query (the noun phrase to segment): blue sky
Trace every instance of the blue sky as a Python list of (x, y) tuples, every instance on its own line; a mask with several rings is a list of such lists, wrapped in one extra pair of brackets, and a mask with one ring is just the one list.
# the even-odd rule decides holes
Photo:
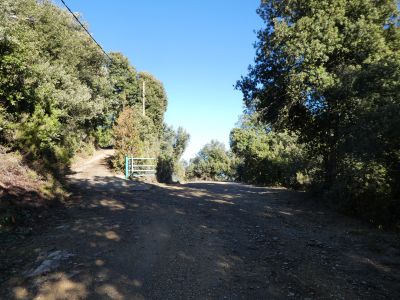
[(165, 119), (167, 123), (175, 127), (182, 126), (191, 134), (190, 144), (184, 155), (185, 160), (193, 157), (203, 145), (213, 139), (221, 141), (228, 147), (229, 135), (243, 109), (241, 92), (234, 90), (233, 86), (240, 76), (246, 74), (247, 66), (253, 62), (255, 51), (252, 45), (256, 39), (254, 30), (262, 28), (262, 21), (256, 13), (260, 0), (189, 0), (152, 1), (126, 0), (102, 1), (88, 0), (84, 1), (72, 0), (64, 0), (74, 12), (80, 12), (90, 26), (90, 31), (106, 51), (119, 51), (128, 57), (137, 70), (150, 72), (164, 83), (169, 101)]

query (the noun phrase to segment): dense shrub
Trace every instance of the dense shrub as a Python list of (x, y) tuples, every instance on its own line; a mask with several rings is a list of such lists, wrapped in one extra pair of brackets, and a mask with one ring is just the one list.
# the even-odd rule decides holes
[(164, 183), (172, 183), (173, 181), (174, 166), (175, 164), (174, 159), (171, 157), (161, 156), (158, 158), (156, 171), (157, 179), (158, 181)]
[(16, 1), (4, 0), (0, 4), (0, 143), (21, 152), (33, 162), (40, 161), (43, 168), (55, 173), (63, 173), (68, 167), (71, 158), (83, 142), (88, 142), (98, 126), (103, 123), (103, 116), (111, 108), (110, 103), (111, 86), (106, 67), (106, 60), (100, 49), (91, 42), (90, 38), (77, 24), (70, 14), (47, 1), (24, 0)]
[(203, 147), (196, 156), (195, 158), (191, 159), (188, 167), (187, 168), (187, 174), (188, 178), (193, 179), (207, 180), (222, 181), (234, 180), (236, 175), (235, 164), (234, 165), (235, 160), (233, 158), (232, 153), (226, 150), (224, 144), (213, 139), (212, 141), (204, 146)]
[(347, 213), (359, 215), (374, 223), (385, 225), (392, 224), (396, 221), (393, 217), (396, 208), (396, 204), (392, 197), (392, 193), (389, 174), (384, 166), (375, 162), (366, 162), (348, 158), (343, 160), (335, 181), (332, 186), (328, 187), (323, 192), (327, 200), (335, 202), (341, 210)]
[[(142, 103), (143, 86), (146, 86), (146, 117), (135, 114), (135, 119), (126, 120), (126, 111), (114, 132), (120, 156), (132, 154), (141, 155), (154, 155), (158, 153), (155, 140), (160, 139), (167, 97), (162, 83), (150, 74), (136, 71), (127, 58), (120, 53), (113, 52), (106, 56), (81, 27), (70, 13), (49, 1), (23, 0), (5, 0), (0, 2), (0, 145), (5, 145), (21, 152), (33, 163), (40, 161), (40, 166), (56, 174), (64, 173), (68, 169), (71, 159), (78, 150), (84, 148), (87, 143), (102, 147), (112, 146), (114, 142), (112, 129), (123, 108), (132, 108)], [(124, 121), (125, 130), (134, 140), (134, 142), (122, 137)], [(128, 126), (139, 126), (136, 129)], [(121, 164), (120, 157), (116, 161)]]
[(186, 177), (185, 170), (181, 158), (186, 148), (190, 138), (189, 134), (182, 128), (180, 126), (176, 131), (171, 127), (164, 126), (163, 134), (161, 142), (160, 153), (158, 158), (157, 167), (157, 179), (159, 182), (168, 183), (179, 182), (184, 181)]
[(304, 147), (299, 144), (296, 136), (287, 132), (275, 132), (268, 126), (257, 123), (255, 115), (245, 115), (242, 119), (239, 128), (235, 128), (231, 131), (230, 138), (231, 147), (232, 151), (239, 160), (237, 171), (238, 180), (251, 183), (266, 185), (276, 185), (298, 187), (305, 184), (304, 176), (306, 164), (305, 153)]
[(398, 4), (394, 1), (361, 1), (355, 0), (333, 1), (326, 0), (312, 1), (267, 0), (262, 2), (258, 11), (266, 26), (257, 35), (255, 64), (249, 68), (249, 73), (238, 82), (237, 87), (242, 90), (248, 111), (257, 113), (264, 124), (270, 124), (275, 130), (295, 132), (301, 144), (305, 146), (313, 167), (309, 170), (311, 187), (319, 192), (319, 199), (327, 199), (342, 209), (376, 223), (393, 223), (400, 218), (400, 92), (400, 29)]
[(113, 129), (114, 146), (116, 150), (116, 154), (113, 160), (114, 166), (120, 170), (124, 170), (125, 164), (125, 156), (136, 157), (157, 157), (159, 150), (159, 142), (156, 134), (156, 130), (152, 121), (149, 117), (143, 115), (141, 109), (134, 107), (126, 107), (121, 113)]

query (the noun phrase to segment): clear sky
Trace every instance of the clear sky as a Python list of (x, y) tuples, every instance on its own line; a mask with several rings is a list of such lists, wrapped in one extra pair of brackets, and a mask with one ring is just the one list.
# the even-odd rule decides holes
[(262, 28), (262, 22), (256, 11), (261, 0), (157, 0), (153, 1), (125, 0), (65, 0), (72, 10), (80, 13), (90, 26), (90, 31), (106, 51), (119, 51), (128, 57), (137, 70), (150, 72), (164, 83), (169, 101), (165, 119), (167, 123), (175, 127), (182, 126), (191, 134), (190, 144), (184, 155), (185, 160), (193, 157), (203, 145), (213, 139), (221, 141), (228, 147), (229, 135), (243, 109), (241, 91), (236, 91), (233, 86), (240, 76), (246, 74), (248, 65), (253, 62), (255, 51), (252, 45), (257, 40), (254, 31)]

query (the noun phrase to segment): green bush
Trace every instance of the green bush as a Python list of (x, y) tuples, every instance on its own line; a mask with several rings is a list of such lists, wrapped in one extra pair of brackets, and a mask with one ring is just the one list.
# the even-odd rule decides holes
[(94, 132), (94, 136), (96, 143), (97, 146), (102, 148), (106, 148), (111, 147), (114, 145), (114, 141), (112, 128), (107, 127), (103, 128), (102, 127), (98, 127), (96, 131)]
[(125, 156), (138, 157), (157, 157), (159, 150), (159, 141), (157, 135), (157, 131), (152, 120), (148, 117), (143, 115), (140, 109), (135, 107), (127, 107), (121, 112), (113, 129), (113, 137), (115, 142), (114, 147), (116, 151), (116, 154), (113, 160), (113, 163), (116, 168), (123, 171), (125, 167)]
[[(295, 132), (305, 146), (312, 166), (306, 168), (310, 178), (311, 187), (338, 204), (349, 213), (357, 214), (374, 222), (400, 219), (400, 42), (399, 10), (398, 1), (361, 1), (357, 0), (335, 1), (328, 0), (310, 1), (292, 1), (268, 0), (263, 2), (258, 11), (266, 26), (258, 32), (258, 40), (255, 44), (256, 54), (254, 65), (249, 67), (248, 74), (236, 84), (242, 92), (247, 111), (257, 114), (262, 123), (271, 125), (275, 130)], [(274, 172), (283, 167), (274, 157), (268, 156)], [(252, 151), (257, 159), (258, 151)]]
[(218, 181), (229, 181), (234, 179), (235, 173), (232, 153), (226, 150), (224, 144), (216, 140), (212, 140), (211, 142), (203, 146), (203, 147), (199, 152), (194, 159), (191, 159), (188, 167), (187, 168), (187, 177), (191, 179), (209, 180)]
[(40, 160), (45, 163), (45, 167), (55, 172), (63, 172), (68, 165), (74, 153), (75, 148), (67, 147), (74, 143), (65, 135), (67, 133), (62, 129), (62, 125), (58, 120), (57, 115), (48, 115), (41, 109), (36, 109), (32, 116), (24, 121), (18, 129), (17, 136), (20, 146), (28, 156), (34, 161)]
[(360, 216), (374, 223), (387, 225), (393, 222), (393, 216), (394, 203), (391, 197), (391, 187), (389, 183), (388, 173), (385, 167), (381, 164), (372, 161), (368, 162), (348, 158), (343, 160), (336, 178), (333, 184), (325, 194), (328, 200), (336, 202), (341, 210), (347, 213)]
[(157, 161), (156, 175), (159, 182), (166, 183), (172, 183), (173, 179), (174, 167), (175, 163), (173, 158), (171, 157), (160, 156)]
[(189, 134), (182, 128), (180, 127), (175, 131), (172, 127), (164, 126), (163, 131), (160, 148), (160, 154), (158, 158), (157, 167), (157, 179), (159, 182), (166, 183), (180, 182), (185, 180), (186, 176), (185, 172), (185, 168), (181, 160), (180, 160), (186, 148), (190, 138)]
[(273, 131), (270, 127), (257, 123), (254, 116), (244, 116), (239, 128), (234, 128), (231, 132), (230, 136), (231, 148), (233, 152), (239, 160), (237, 171), (238, 180), (240, 181), (264, 185), (277, 185), (297, 188), (303, 186), (306, 182), (305, 180), (299, 181), (299, 174), (306, 174), (306, 170), (307, 162), (305, 149), (298, 141), (296, 136), (287, 132), (279, 132)]

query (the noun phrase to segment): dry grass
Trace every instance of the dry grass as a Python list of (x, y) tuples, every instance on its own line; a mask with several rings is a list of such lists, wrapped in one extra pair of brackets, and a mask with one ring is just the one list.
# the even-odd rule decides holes
[(0, 153), (0, 188), (10, 191), (15, 188), (20, 189), (27, 191), (40, 192), (41, 187), (44, 185), (44, 180), (34, 171), (27, 166), (23, 164), (22, 160), (22, 156), (17, 153)]
[(50, 175), (45, 178), (30, 168), (24, 163), (23, 158), (19, 153), (8, 153), (3, 149), (0, 148), (0, 233), (3, 229), (26, 223), (32, 222), (36, 217), (41, 215), (49, 207), (54, 205), (66, 196), (66, 194), (61, 185)]

